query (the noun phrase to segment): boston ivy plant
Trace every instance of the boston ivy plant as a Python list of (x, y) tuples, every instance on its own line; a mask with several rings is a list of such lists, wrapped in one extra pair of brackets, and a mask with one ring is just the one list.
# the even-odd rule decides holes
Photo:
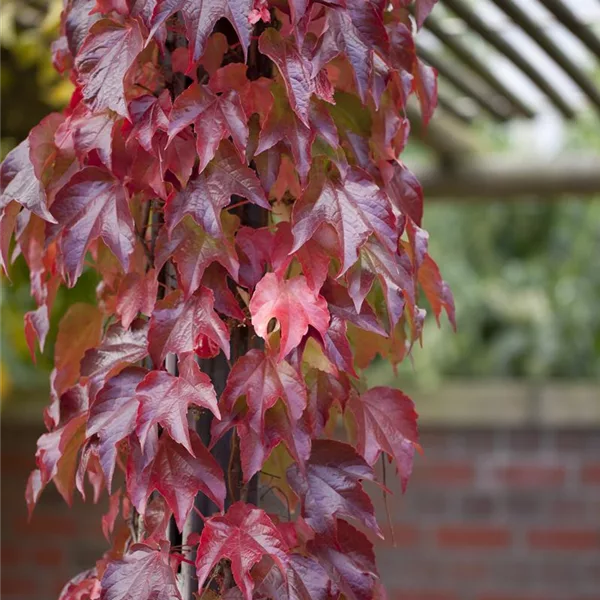
[[(382, 535), (362, 482), (377, 480), (373, 467), (380, 458), (393, 460), (405, 488), (418, 440), (415, 405), (402, 391), (379, 387), (366, 389), (359, 375), (378, 355), (398, 364), (421, 337), (425, 311), (416, 305), (422, 288), (437, 319), (443, 310), (454, 320), (453, 299), (427, 249), (427, 233), (421, 229), (423, 198), (420, 183), (399, 158), (410, 134), (405, 105), (414, 91), (427, 123), (436, 104), (436, 73), (417, 58), (413, 37), (436, 0), (331, 0), (65, 0), (60, 37), (53, 45), (54, 65), (75, 84), (70, 104), (62, 113), (49, 114), (2, 163), (1, 261), (6, 272), (12, 257), (22, 254), (29, 268), (37, 309), (25, 315), (25, 334), (33, 356), (44, 344), (57, 288), (75, 286), (84, 269), (95, 269), (101, 278), (96, 305), (73, 304), (59, 324), (50, 400), (26, 494), (30, 512), (50, 480), (69, 503), (76, 488), (84, 496), (86, 478), (97, 497), (107, 489), (110, 507), (101, 524), (112, 548), (92, 568), (66, 584), (61, 599), (152, 600), (200, 597), (365, 600), (382, 596), (372, 546), (364, 530)], [(272, 515), (259, 508), (257, 478), (282, 501), (282, 510)], [(336, 424), (348, 424), (342, 442)]]

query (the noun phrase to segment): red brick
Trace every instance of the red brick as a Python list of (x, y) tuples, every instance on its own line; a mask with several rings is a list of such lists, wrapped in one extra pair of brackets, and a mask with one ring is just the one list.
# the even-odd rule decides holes
[(21, 553), (18, 547), (6, 545), (2, 545), (1, 552), (1, 563), (2, 567), (8, 567), (20, 565), (22, 561)]
[(511, 533), (507, 528), (495, 527), (480, 527), (464, 526), (450, 526), (440, 527), (437, 532), (437, 540), (439, 546), (448, 548), (452, 547), (473, 548), (504, 548), (509, 546), (511, 542)]
[(495, 473), (496, 479), (502, 484), (513, 487), (561, 487), (564, 483), (566, 474), (564, 467), (556, 466), (547, 466), (535, 465), (513, 465), (495, 468)]
[(57, 548), (42, 548), (34, 551), (33, 556), (33, 560), (38, 566), (47, 567), (57, 567), (63, 563), (63, 552)]
[(451, 592), (437, 591), (391, 590), (388, 594), (388, 598), (391, 600), (458, 600), (458, 596)]
[(37, 588), (34, 577), (21, 577), (7, 576), (3, 574), (0, 586), (2, 597), (6, 595), (13, 595), (21, 598), (27, 596), (32, 596), (37, 593)]
[(531, 547), (539, 549), (558, 550), (574, 551), (575, 550), (600, 550), (600, 532), (589, 529), (555, 529), (550, 530), (531, 530), (528, 535), (528, 540)]
[(547, 596), (536, 596), (519, 594), (503, 593), (486, 593), (477, 597), (477, 600), (547, 600)]
[(393, 529), (394, 536), (392, 537), (389, 525), (382, 523), (380, 524), (385, 540), (378, 540), (377, 545), (381, 547), (408, 547), (417, 545), (420, 539), (420, 531), (417, 527), (401, 524), (394, 524)]
[(582, 482), (587, 485), (600, 485), (600, 463), (593, 463), (582, 466), (581, 476)]
[(458, 461), (422, 463), (414, 472), (412, 478), (413, 486), (417, 483), (422, 483), (431, 484), (444, 487), (454, 485), (462, 486), (471, 484), (474, 479), (475, 472), (474, 465), (470, 462)]

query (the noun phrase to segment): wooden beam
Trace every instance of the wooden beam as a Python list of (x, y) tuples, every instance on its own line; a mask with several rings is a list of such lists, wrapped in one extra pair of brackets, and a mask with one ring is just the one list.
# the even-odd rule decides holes
[(441, 76), (447, 80), (460, 91), (472, 99), (495, 120), (502, 122), (509, 120), (512, 112), (509, 101), (505, 97), (485, 93), (469, 79), (468, 74), (463, 71), (455, 65), (443, 60), (425, 48), (419, 45), (418, 48), (418, 53), (423, 59), (437, 70)]
[(571, 78), (576, 83), (589, 99), (596, 108), (600, 111), (600, 91), (588, 75), (575, 63), (569, 58), (542, 28), (519, 6), (511, 0), (493, 0), (493, 2), (533, 39)]
[(561, 0), (539, 0), (554, 16), (559, 22), (562, 25), (568, 29), (587, 46), (590, 51), (594, 53), (596, 57), (600, 59), (600, 38), (597, 37), (589, 25), (584, 23), (568, 8), (564, 4)]
[(465, 161), (446, 169), (434, 168), (416, 173), (423, 186), (426, 197), (430, 198), (481, 201), (512, 199), (527, 197), (542, 197), (546, 200), (558, 199), (564, 195), (585, 196), (600, 195), (600, 156), (567, 156), (557, 160), (543, 163), (525, 160), (490, 157), (485, 159)]
[(461, 39), (448, 33), (440, 22), (431, 14), (425, 22), (425, 27), (434, 35), (460, 60), (472, 71), (499, 94), (507, 99), (511, 104), (514, 112), (527, 118), (533, 118), (536, 114), (534, 110), (529, 106), (517, 95), (492, 73), (488, 66), (473, 53), (467, 45), (463, 43)]
[(456, 102), (446, 94), (442, 90), (438, 89), (438, 108), (439, 108), (446, 112), (454, 118), (468, 125), (470, 125), (473, 121), (474, 116), (465, 112), (458, 107)]
[(575, 110), (565, 101), (561, 95), (533, 65), (518, 51), (514, 48), (499, 34), (491, 28), (461, 0), (443, 0), (443, 3), (472, 29), (511, 61), (536, 84), (539, 89), (546, 95), (557, 109), (562, 113), (564, 117), (570, 119), (575, 117)]

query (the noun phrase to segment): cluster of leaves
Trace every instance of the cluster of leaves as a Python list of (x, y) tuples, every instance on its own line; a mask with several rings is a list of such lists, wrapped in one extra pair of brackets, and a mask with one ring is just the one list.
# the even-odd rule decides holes
[[(375, 480), (373, 466), (382, 454), (392, 459), (405, 486), (418, 440), (414, 403), (400, 391), (388, 388), (363, 389), (358, 375), (379, 353), (397, 364), (421, 336), (424, 312), (416, 303), (421, 286), (438, 318), (444, 309), (453, 321), (453, 299), (427, 249), (427, 234), (421, 228), (422, 190), (414, 176), (398, 158), (410, 132), (404, 106), (414, 90), (428, 122), (436, 102), (435, 72), (416, 58), (408, 0), (67, 0), (62, 16), (61, 36), (53, 45), (53, 62), (76, 86), (66, 111), (48, 116), (8, 155), (1, 168), (0, 258), (4, 269), (21, 253), (30, 269), (31, 293), (39, 308), (25, 315), (25, 332), (32, 354), (44, 344), (57, 288), (74, 286), (86, 267), (101, 274), (97, 305), (73, 304), (60, 323), (51, 380), (52, 400), (44, 414), (48, 432), (41, 436), (25, 496), (31, 511), (50, 480), (69, 503), (76, 487), (83, 497), (87, 478), (97, 498), (104, 488), (112, 495), (103, 527), (113, 546), (94, 568), (68, 583), (60, 599), (180, 598), (176, 573), (188, 554), (167, 541), (170, 520), (182, 531), (199, 493), (207, 495), (222, 511), (206, 518), (201, 532), (186, 537), (183, 548), (196, 548), (197, 589), (245, 598), (368, 599), (381, 594), (371, 543), (358, 526), (380, 533), (363, 481)], [(296, 519), (287, 521), (241, 500), (231, 473), (225, 475), (210, 449), (232, 430), (245, 485), (271, 462), (279, 474), (279, 490), (290, 500)], [(200, 364), (221, 354), (234, 360), (221, 397)], [(201, 413), (213, 414), (211, 438), (207, 448), (193, 426)], [(342, 413), (349, 424), (348, 443), (334, 440), (336, 415)], [(434, 2), (421, 0), (414, 9), (419, 26)], [(240, 335), (247, 339), (248, 352), (238, 357)], [(263, 225), (245, 217), (250, 206)]]

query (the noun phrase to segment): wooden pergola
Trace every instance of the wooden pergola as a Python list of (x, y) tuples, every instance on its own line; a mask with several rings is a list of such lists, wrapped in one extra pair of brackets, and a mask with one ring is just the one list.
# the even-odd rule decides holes
[(544, 9), (555, 26), (565, 29), (578, 39), (600, 67), (600, 40), (590, 25), (574, 12), (568, 0), (527, 0), (527, 5), (521, 0), (490, 0), (512, 29), (524, 34), (567, 76), (580, 92), (583, 101), (578, 107), (537, 62), (523, 48), (513, 45), (504, 30), (494, 27), (481, 11), (481, 3), (464, 0), (439, 0), (439, 8), (425, 22), (424, 28), (435, 42), (435, 48), (420, 42), (418, 49), (422, 59), (438, 70), (440, 84), (438, 112), (425, 131), (421, 126), (416, 110), (409, 113), (415, 135), (434, 152), (437, 160), (435, 167), (417, 172), (428, 197), (466, 199), (537, 197), (554, 198), (567, 194), (592, 195), (600, 192), (600, 156), (596, 154), (560, 156), (547, 162), (538, 157), (514, 159), (487, 153), (473, 126), (485, 119), (504, 125), (516, 120), (532, 120), (541, 115), (539, 104), (492, 68), (493, 58), (510, 62), (536, 89), (543, 98), (542, 104), (560, 120), (573, 121), (590, 108), (600, 116), (600, 88), (579, 61), (557, 42), (553, 35), (523, 7)]

